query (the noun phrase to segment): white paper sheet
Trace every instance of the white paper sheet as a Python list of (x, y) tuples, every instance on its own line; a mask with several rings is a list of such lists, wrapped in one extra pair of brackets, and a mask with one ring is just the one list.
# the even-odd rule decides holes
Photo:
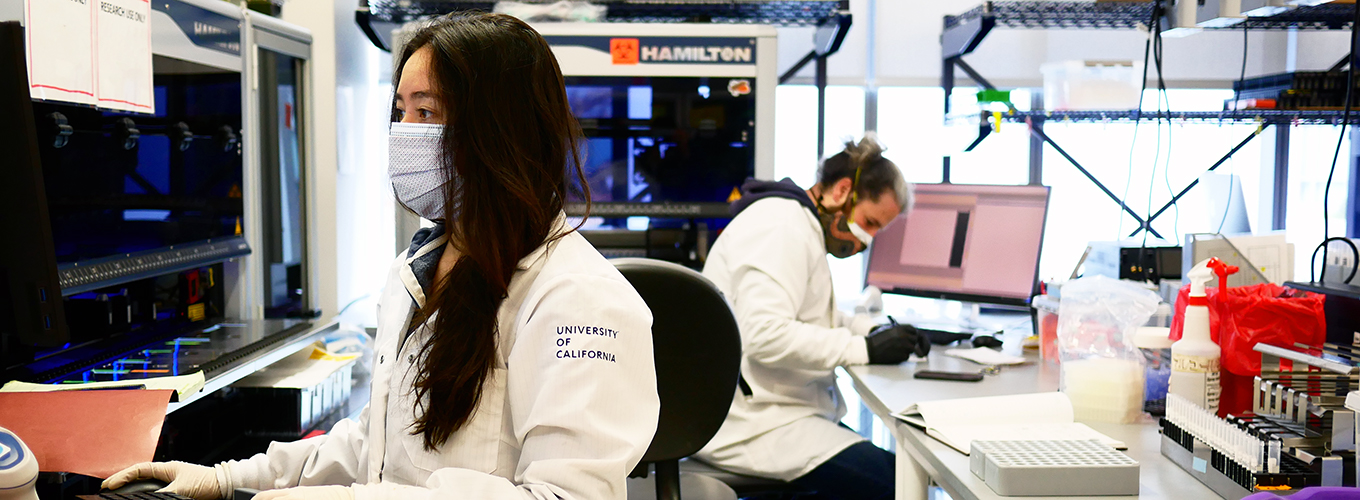
[(32, 98), (91, 105), (96, 104), (94, 46), (94, 10), (100, 0), (26, 0), (25, 5), (25, 32), (30, 91)]
[(150, 25), (150, 4), (148, 0), (87, 0), (96, 3), (96, 95), (99, 107), (117, 110), (145, 113), (154, 113), (154, 106)]
[(119, 381), (91, 382), (80, 384), (40, 384), (15, 381), (8, 382), (0, 387), (0, 393), (19, 392), (45, 392), (79, 390), (108, 389), (123, 387), (142, 387), (149, 390), (174, 390), (177, 394), (177, 400), (181, 401), (204, 388), (206, 380), (203, 371), (198, 371), (185, 375), (147, 378)]
[(970, 349), (949, 349), (945, 351), (945, 355), (966, 359), (975, 363), (986, 365), (1016, 365), (1025, 363), (1026, 359), (1022, 357), (1003, 354), (995, 350), (983, 347), (978, 347)]

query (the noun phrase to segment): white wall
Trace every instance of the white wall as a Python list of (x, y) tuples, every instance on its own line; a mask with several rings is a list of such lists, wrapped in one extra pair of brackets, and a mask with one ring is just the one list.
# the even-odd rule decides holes
[(393, 255), (392, 248), (392, 203), (386, 177), (386, 131), (390, 94), (390, 57), (367, 41), (354, 20), (355, 3), (324, 0), (293, 0), (284, 5), (282, 19), (311, 29), (313, 37), (312, 77), (316, 175), (311, 179), (316, 189), (318, 211), (312, 222), (320, 226), (324, 257), (317, 264), (321, 289), (314, 294), (327, 317), (359, 298), (341, 320), (367, 326), (376, 324), (376, 298)]

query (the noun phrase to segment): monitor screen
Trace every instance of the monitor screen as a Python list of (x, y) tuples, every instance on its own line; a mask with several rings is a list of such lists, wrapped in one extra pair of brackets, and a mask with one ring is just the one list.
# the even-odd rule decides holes
[[(756, 117), (755, 80), (746, 78), (690, 77), (626, 77), (566, 76), (567, 99), (586, 136), (584, 167), (593, 203), (719, 203), (724, 209), (733, 190), (755, 174), (755, 121)], [(568, 201), (581, 202), (579, 195), (573, 194)]]
[(907, 217), (899, 217), (885, 227), (873, 240), (865, 282), (890, 293), (998, 304), (1025, 305), (1034, 293), (1050, 188), (1043, 186), (1008, 186), (941, 184), (917, 184), (915, 206)]

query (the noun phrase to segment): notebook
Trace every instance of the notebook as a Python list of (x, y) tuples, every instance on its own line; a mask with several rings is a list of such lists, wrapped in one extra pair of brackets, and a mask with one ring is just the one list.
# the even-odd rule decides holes
[(926, 431), (928, 435), (967, 455), (973, 440), (1075, 440), (1094, 439), (1117, 449), (1127, 449), (1126, 444), (1075, 421), (1071, 403), (1067, 396), (1060, 392), (1039, 393), (923, 402), (915, 404), (893, 415), (901, 420)]

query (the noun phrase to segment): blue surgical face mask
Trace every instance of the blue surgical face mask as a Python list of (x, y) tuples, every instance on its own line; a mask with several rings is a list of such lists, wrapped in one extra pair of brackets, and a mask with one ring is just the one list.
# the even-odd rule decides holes
[(405, 123), (392, 123), (389, 135), (389, 174), (395, 196), (400, 203), (422, 218), (434, 220), (444, 219), (446, 196), (444, 187), (450, 180), (453, 171), (446, 173), (441, 161), (442, 147), (441, 142), (444, 126), (439, 124)]

